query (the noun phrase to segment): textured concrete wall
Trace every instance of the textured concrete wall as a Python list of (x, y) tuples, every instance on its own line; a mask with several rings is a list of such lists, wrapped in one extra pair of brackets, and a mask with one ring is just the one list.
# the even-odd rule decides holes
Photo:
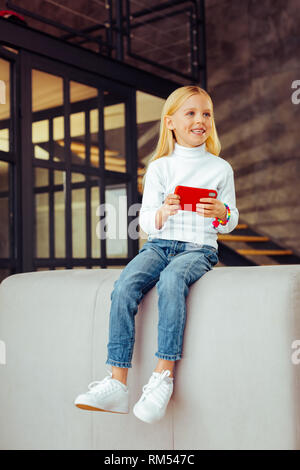
[[(297, 97), (296, 90), (291, 88), (293, 82), (300, 79), (300, 37), (299, 33), (300, 15), (299, 0), (206, 0), (207, 67), (208, 91), (211, 95), (215, 106), (216, 123), (222, 146), (221, 155), (232, 164), (235, 174), (237, 205), (240, 211), (240, 222), (247, 222), (261, 234), (268, 235), (284, 247), (292, 249), (296, 254), (300, 254), (300, 186), (299, 182), (300, 170), (300, 104), (293, 103), (292, 94)], [(297, 99), (300, 101), (300, 90)]]

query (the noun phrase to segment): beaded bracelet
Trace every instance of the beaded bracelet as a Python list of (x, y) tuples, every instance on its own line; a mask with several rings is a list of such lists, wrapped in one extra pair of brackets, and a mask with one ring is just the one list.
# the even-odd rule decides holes
[(227, 210), (226, 217), (226, 221), (224, 222), (223, 223), (222, 219), (216, 217), (214, 221), (212, 223), (215, 228), (217, 228), (219, 224), (224, 225), (226, 225), (228, 222), (230, 218), (231, 214), (229, 206), (225, 203), (224, 204)]

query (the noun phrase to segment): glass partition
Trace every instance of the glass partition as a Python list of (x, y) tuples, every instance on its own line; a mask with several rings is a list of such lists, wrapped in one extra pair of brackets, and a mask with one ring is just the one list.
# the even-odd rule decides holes
[(102, 89), (72, 78), (33, 68), (31, 73), (32, 81), (32, 143), (34, 167), (34, 251), (36, 267), (42, 268), (47, 262), (52, 270), (58, 267), (94, 267), (98, 264), (103, 268), (107, 263), (121, 265), (119, 259), (128, 260), (128, 204), (127, 195), (129, 178), (127, 174), (126, 153), (126, 98), (108, 88)]
[(1, 58), (0, 59), (0, 151), (5, 152), (9, 152), (10, 148), (10, 122), (11, 116), (10, 87), (10, 83), (11, 71), (10, 62)]

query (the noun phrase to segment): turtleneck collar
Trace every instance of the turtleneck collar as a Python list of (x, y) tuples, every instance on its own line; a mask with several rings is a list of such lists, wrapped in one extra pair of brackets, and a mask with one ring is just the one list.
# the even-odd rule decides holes
[(186, 158), (199, 158), (205, 155), (206, 151), (206, 145), (205, 141), (202, 145), (195, 147), (187, 147), (180, 145), (176, 142), (175, 141), (174, 152), (174, 156), (176, 156)]

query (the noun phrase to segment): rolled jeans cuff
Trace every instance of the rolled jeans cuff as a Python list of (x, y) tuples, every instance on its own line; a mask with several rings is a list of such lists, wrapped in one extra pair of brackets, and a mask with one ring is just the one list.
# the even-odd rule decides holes
[(169, 360), (170, 361), (174, 361), (182, 359), (182, 354), (178, 353), (179, 354), (172, 355), (164, 354), (156, 351), (155, 356), (161, 359)]
[(115, 367), (126, 368), (132, 368), (132, 363), (130, 362), (120, 362), (109, 359), (106, 362), (107, 365), (111, 365)]

